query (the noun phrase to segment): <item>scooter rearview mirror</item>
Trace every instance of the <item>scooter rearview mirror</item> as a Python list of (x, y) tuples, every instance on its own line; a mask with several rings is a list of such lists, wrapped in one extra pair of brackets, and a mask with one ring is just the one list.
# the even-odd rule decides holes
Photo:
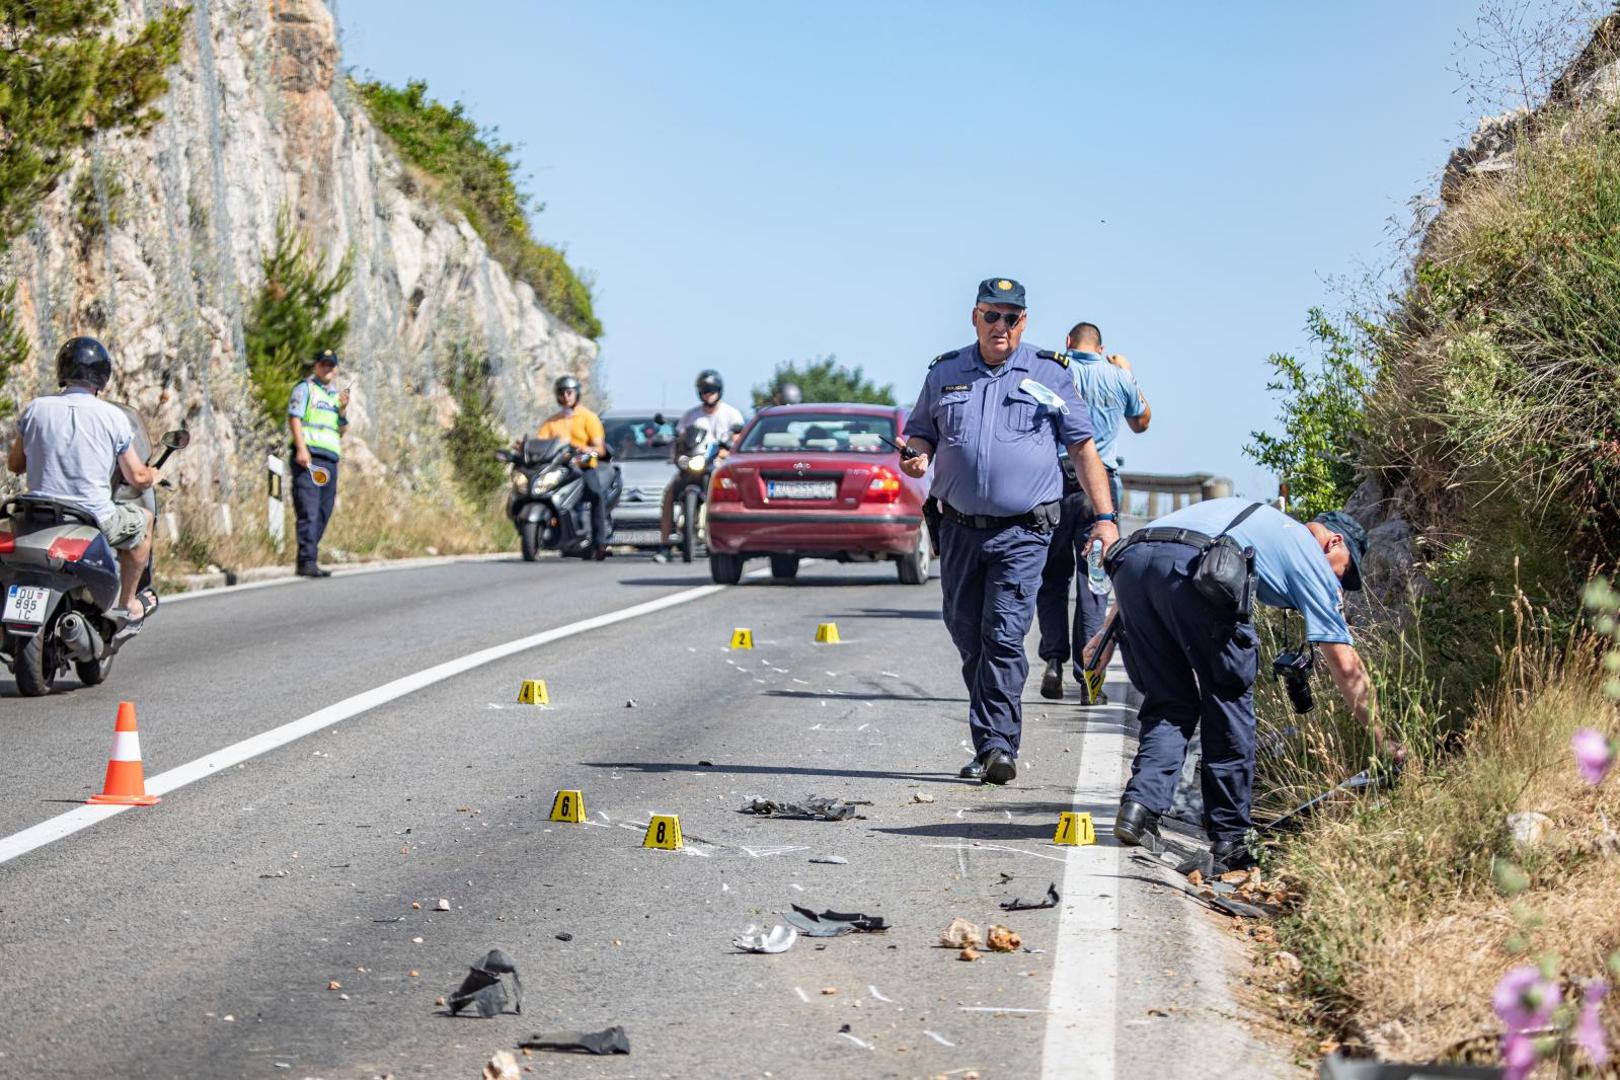
[(190, 432), (184, 428), (165, 432), (161, 437), (161, 444), (171, 450), (178, 450), (185, 449), (189, 444), (191, 437)]

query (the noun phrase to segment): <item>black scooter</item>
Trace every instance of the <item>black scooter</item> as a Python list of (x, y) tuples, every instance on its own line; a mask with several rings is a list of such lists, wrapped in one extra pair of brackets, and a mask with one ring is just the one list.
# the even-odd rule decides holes
[[(507, 513), (519, 533), (523, 560), (534, 561), (541, 550), (555, 550), (565, 556), (588, 558), (592, 551), (589, 507), (585, 500), (585, 471), (577, 461), (578, 451), (565, 440), (530, 437), (525, 439), (520, 449), (497, 451), (497, 458), (511, 465), (511, 485)], [(609, 463), (610, 454), (603, 454), (595, 468), (608, 470), (604, 491), (609, 537), (612, 533), (612, 514), (622, 495), (623, 486), (619, 468)]]
[[(146, 619), (131, 624), (124, 612), (114, 610), (121, 590), (116, 554), (103, 535), (93, 515), (73, 505), (43, 496), (16, 496), (0, 504), (0, 588), (5, 599), (0, 621), (0, 656), (13, 674), (20, 694), (38, 697), (50, 693), (58, 676), (71, 665), (85, 686), (99, 685), (107, 678), (116, 652), (143, 629)], [(160, 468), (174, 451), (187, 447), (191, 434), (179, 429), (162, 435), (162, 453), (150, 464)], [(153, 491), (138, 492), (119, 483), (115, 474), (114, 500), (138, 503), (157, 516)], [(150, 555), (141, 575), (140, 589), (149, 588), (153, 576)]]

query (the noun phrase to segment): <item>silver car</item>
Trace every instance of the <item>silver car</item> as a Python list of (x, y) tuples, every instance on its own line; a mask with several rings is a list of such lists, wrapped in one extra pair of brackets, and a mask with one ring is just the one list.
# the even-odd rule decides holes
[(614, 410), (602, 415), (606, 444), (622, 473), (623, 495), (613, 514), (613, 544), (649, 548), (659, 546), (659, 520), (663, 493), (673, 473), (671, 450), (675, 434), (674, 421), (650, 410)]

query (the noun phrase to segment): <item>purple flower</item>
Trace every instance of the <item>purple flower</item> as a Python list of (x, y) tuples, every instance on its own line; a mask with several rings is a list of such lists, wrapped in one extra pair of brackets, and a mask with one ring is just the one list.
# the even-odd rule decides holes
[(1610, 986), (1603, 980), (1594, 979), (1585, 984), (1583, 995), (1583, 1004), (1578, 1018), (1573, 1028), (1573, 1040), (1581, 1047), (1594, 1066), (1601, 1068), (1609, 1059), (1606, 1034), (1599, 1015), (1599, 1007)]
[(1503, 1059), (1506, 1067), (1503, 1074), (1503, 1080), (1525, 1080), (1537, 1062), (1537, 1053), (1533, 1039), (1529, 1036), (1522, 1033), (1514, 1033), (1505, 1037), (1503, 1047)]
[(1506, 1026), (1508, 1036), (1545, 1026), (1561, 1000), (1561, 991), (1556, 983), (1544, 977), (1538, 968), (1532, 965), (1522, 965), (1509, 970), (1501, 979), (1493, 992), (1493, 1007)]
[(1571, 743), (1578, 770), (1585, 781), (1593, 785), (1599, 784), (1614, 763), (1615, 755), (1614, 748), (1609, 739), (1597, 730), (1589, 728), (1577, 729), (1572, 738)]

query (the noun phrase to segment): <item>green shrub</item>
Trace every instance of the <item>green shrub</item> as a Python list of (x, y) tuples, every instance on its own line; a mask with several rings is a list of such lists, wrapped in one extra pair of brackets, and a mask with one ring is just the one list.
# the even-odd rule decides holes
[(755, 408), (771, 403), (779, 388), (786, 383), (796, 383), (802, 391), (804, 403), (833, 402), (853, 402), (892, 405), (896, 404), (892, 384), (879, 386), (866, 377), (861, 367), (848, 368), (838, 363), (835, 356), (826, 356), (802, 363), (790, 362), (779, 364), (769, 384), (755, 387), (751, 391)]
[(353, 85), (377, 126), (391, 139), (407, 162), (429, 175), (439, 186), (439, 194), (464, 214), (511, 276), (530, 284), (545, 307), (578, 332), (593, 339), (601, 337), (602, 326), (594, 314), (590, 285), (570, 267), (562, 253), (533, 239), (527, 213), (544, 209), (518, 187), (514, 145), (500, 140), (494, 129), (480, 129), (466, 114), (463, 104), (446, 106), (428, 97), (426, 82), (413, 79), (402, 90), (379, 81), (359, 82)]
[(462, 342), (452, 347), (443, 367), (443, 377), (458, 408), (454, 421), (444, 436), (459, 486), (474, 506), (483, 506), (506, 481), (506, 470), (494, 455), (507, 444), (494, 415), (494, 395), (493, 372), (488, 355), (476, 351)]
[(333, 314), (334, 303), (352, 279), (352, 265), (347, 256), (328, 276), (325, 259), (312, 255), (307, 238), (292, 225), (289, 215), (283, 212), (277, 220), (275, 244), (263, 261), (264, 280), (244, 326), (249, 375), (254, 398), (264, 419), (273, 427), (281, 427), (293, 386), (303, 378), (308, 365), (317, 351), (328, 347), (340, 351), (348, 330), (348, 314)]

